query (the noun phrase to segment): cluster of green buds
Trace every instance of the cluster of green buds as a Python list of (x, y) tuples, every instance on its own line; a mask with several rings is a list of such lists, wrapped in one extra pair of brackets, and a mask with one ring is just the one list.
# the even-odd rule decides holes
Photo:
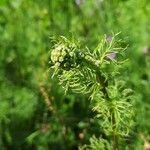
[[(94, 68), (100, 67), (101, 63), (102, 63), (100, 59), (99, 60), (99, 55), (95, 57), (95, 55), (88, 50), (87, 51), (81, 50), (77, 44), (73, 41), (73, 42), (61, 36), (57, 43), (56, 42), (53, 48), (52, 47), (51, 56), (51, 64), (54, 68), (59, 69), (69, 70), (72, 68), (74, 68), (80, 66), (84, 63), (88, 64), (91, 68), (95, 67)], [(115, 52), (108, 52), (110, 53), (105, 53), (107, 54), (103, 57), (108, 61), (112, 61), (116, 59), (116, 57), (117, 53)]]
[(55, 45), (51, 52), (51, 61), (52, 65), (58, 68), (63, 68), (61, 69), (70, 70), (68, 69), (73, 68), (77, 66), (79, 62), (78, 59), (79, 61), (77, 53), (78, 49), (77, 51), (77, 46), (75, 44), (62, 42), (63, 43), (59, 43), (55, 44)]
[(51, 52), (51, 64), (53, 67), (54, 68), (59, 69), (70, 70), (72, 68), (79, 67), (77, 66), (82, 66), (83, 63), (87, 63), (92, 67), (99, 67), (101, 63), (100, 60), (95, 59), (93, 55), (90, 52), (82, 50), (73, 42), (70, 41), (66, 39), (62, 39), (56, 43), (53, 48)]

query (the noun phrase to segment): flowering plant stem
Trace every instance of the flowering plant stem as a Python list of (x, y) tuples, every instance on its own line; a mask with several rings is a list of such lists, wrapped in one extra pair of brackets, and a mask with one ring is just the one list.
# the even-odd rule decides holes
[(118, 78), (119, 70), (122, 66), (123, 62), (118, 60), (116, 58), (121, 52), (122, 48), (116, 47), (118, 43), (114, 40), (115, 34), (111, 41), (107, 41), (107, 38), (102, 39), (96, 48), (91, 52), (88, 48), (81, 49), (75, 41), (70, 41), (64, 37), (61, 37), (58, 41), (54, 41), (55, 43), (53, 48), (51, 52), (51, 59), (50, 63), (53, 70), (53, 75), (51, 76), (57, 75), (59, 82), (67, 92), (68, 88), (77, 93), (88, 94), (90, 99), (94, 102), (93, 104), (93, 110), (97, 112), (96, 117), (101, 120), (101, 126), (104, 130), (105, 135), (110, 138), (109, 140), (101, 139), (95, 139), (94, 137), (90, 139), (91, 144), (86, 148), (90, 147), (92, 150), (103, 149), (108, 149), (119, 150), (119, 137), (124, 137), (128, 135), (129, 129), (132, 125), (132, 121), (131, 119), (133, 115), (132, 106), (130, 102), (132, 98), (132, 90), (124, 87), (126, 83)]
[[(117, 150), (118, 148), (118, 138), (116, 132), (116, 122), (113, 108), (110, 108), (110, 112), (111, 116), (112, 120), (111, 118), (112, 122), (112, 130), (113, 128), (112, 137), (112, 142), (113, 146), (112, 144), (113, 150)], [(104, 96), (105, 94), (105, 99), (108, 100), (110, 100), (106, 89), (107, 87), (107, 81), (104, 76), (101, 75), (100, 71), (98, 71), (97, 75), (98, 79), (97, 77), (99, 83), (102, 85), (103, 85), (103, 89), (102, 90)]]

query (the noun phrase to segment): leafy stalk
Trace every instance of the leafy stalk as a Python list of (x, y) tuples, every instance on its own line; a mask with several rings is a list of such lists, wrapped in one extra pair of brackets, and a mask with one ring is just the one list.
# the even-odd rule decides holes
[[(64, 87), (65, 91), (70, 89), (77, 93), (87, 94), (93, 102), (93, 110), (97, 112), (97, 117), (103, 121), (101, 126), (103, 127), (105, 134), (109, 136), (111, 140), (113, 150), (119, 149), (119, 138), (123, 137), (128, 135), (130, 126), (133, 124), (131, 119), (133, 114), (131, 102), (132, 96), (132, 89), (126, 89), (123, 82), (118, 78), (119, 74), (119, 70), (124, 62), (117, 60), (119, 56), (124, 49), (119, 47), (118, 41), (121, 40), (115, 40), (116, 35), (115, 34), (109, 42), (105, 36), (98, 45), (93, 51), (88, 49), (87, 47), (81, 49), (79, 43), (74, 40), (70, 41), (64, 37), (60, 37), (59, 39), (54, 41), (54, 46), (51, 52), (51, 59), (50, 63), (53, 70), (53, 76), (57, 75), (60, 84)], [(100, 146), (103, 142), (99, 142)]]

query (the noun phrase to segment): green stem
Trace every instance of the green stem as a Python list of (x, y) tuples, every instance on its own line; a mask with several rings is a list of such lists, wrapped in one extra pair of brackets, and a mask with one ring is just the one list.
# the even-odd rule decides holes
[[(111, 107), (110, 109), (110, 112), (112, 120), (111, 119), (112, 123), (112, 130), (113, 128), (112, 137), (112, 142), (113, 144), (112, 143), (113, 150), (117, 150), (118, 148), (118, 138), (116, 132), (116, 120), (115, 116), (114, 111)], [(108, 93), (106, 89), (108, 85), (108, 83), (106, 79), (105, 81), (103, 76), (99, 76), (100, 83), (103, 85), (102, 91), (104, 95), (106, 100), (110, 100), (109, 95), (108, 97)], [(104, 80), (101, 80), (102, 79)]]
[[(110, 112), (112, 120), (111, 119), (112, 123), (112, 130), (113, 128), (112, 137), (112, 142), (113, 144), (112, 143), (113, 150), (117, 150), (118, 148), (118, 138), (116, 132), (116, 120), (114, 112), (115, 111), (111, 108), (110, 107)], [(105, 78), (105, 77), (100, 74), (99, 74), (98, 78), (98, 82), (103, 86), (102, 91), (104, 95), (106, 100), (110, 100), (109, 95), (108, 97), (108, 93), (106, 89), (108, 85), (108, 82)]]
[(113, 150), (117, 150), (118, 148), (118, 138), (116, 132), (116, 121), (114, 112), (112, 109), (111, 113), (112, 119), (112, 126), (113, 130), (112, 135), (113, 146)]
[[(98, 67), (92, 62), (86, 59), (86, 63), (88, 63), (90, 67), (96, 71), (97, 78), (97, 82), (99, 82), (103, 88), (101, 89), (106, 100), (110, 100), (109, 96), (108, 95), (107, 89), (108, 83), (107, 79), (103, 76)], [(111, 108), (110, 107), (110, 112), (112, 120), (111, 119), (112, 125), (112, 130), (113, 128), (112, 135), (112, 144), (113, 150), (118, 150), (118, 138), (116, 132), (116, 120), (114, 112), (115, 111)]]

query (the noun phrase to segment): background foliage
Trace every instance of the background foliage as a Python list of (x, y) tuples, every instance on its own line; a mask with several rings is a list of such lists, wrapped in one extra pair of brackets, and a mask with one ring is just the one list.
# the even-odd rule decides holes
[(71, 93), (64, 95), (63, 89), (57, 83), (57, 79), (50, 79), (48, 73), (49, 49), (51, 45), (49, 37), (53, 35), (61, 35), (71, 37), (72, 33), (80, 40), (85, 44), (92, 49), (98, 41), (98, 39), (104, 35), (110, 36), (112, 32), (116, 33), (121, 31), (119, 37), (126, 41), (122, 44), (129, 47), (126, 51), (126, 58), (129, 58), (129, 61), (122, 73), (129, 86), (134, 89), (136, 97), (135, 108), (136, 116), (134, 129), (127, 140), (126, 147), (141, 150), (144, 145), (149, 145), (150, 135), (150, 106), (149, 104), (150, 90), (150, 27), (149, 23), (150, 17), (150, 1), (148, 0), (84, 0), (30, 0), (1, 0), (0, 3), (0, 149), (36, 149), (40, 150), (53, 149), (77, 149), (78, 146), (89, 142), (89, 138), (93, 136), (99, 137), (102, 133), (99, 127), (99, 121), (94, 119), (95, 114), (91, 110), (90, 102), (86, 96), (76, 95)]

